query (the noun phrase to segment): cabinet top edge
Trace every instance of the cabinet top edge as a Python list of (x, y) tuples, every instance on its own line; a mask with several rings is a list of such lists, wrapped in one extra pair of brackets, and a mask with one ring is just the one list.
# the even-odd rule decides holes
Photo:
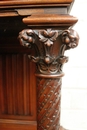
[(12, 6), (25, 5), (37, 5), (50, 4), (70, 4), (75, 0), (42, 0), (44, 1), (40, 0), (21, 0), (23, 1), (19, 0), (1, 0), (0, 2), (0, 6)]

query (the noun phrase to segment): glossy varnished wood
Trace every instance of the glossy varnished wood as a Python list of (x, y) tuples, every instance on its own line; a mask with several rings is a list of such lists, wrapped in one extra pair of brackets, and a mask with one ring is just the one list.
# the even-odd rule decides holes
[(68, 11), (70, 9), (73, 2), (73, 0), (47, 0), (49, 1), (45, 0), (41, 1), (43, 0), (21, 0), (23, 1), (19, 0), (1, 0), (0, 3), (0, 8), (3, 9), (8, 9), (23, 8), (38, 7), (39, 8), (44, 6), (45, 7), (49, 7), (47, 8), (52, 7), (66, 7)]
[[(36, 120), (36, 89), (34, 72), (35, 70), (31, 68), (35, 66), (29, 61), (27, 55), (23, 54), (13, 54), (9, 53), (11, 54), (0, 54), (0, 105), (1, 103), (0, 110), (0, 129), (4, 129), (8, 130), (17, 129), (17, 128), (25, 129), (25, 127), (30, 130), (36, 130), (37, 125)], [(25, 125), (21, 128), (21, 124), (23, 124)], [(32, 78), (33, 80), (35, 82), (32, 82)], [(14, 120), (13, 122), (11, 121)], [(32, 87), (33, 85), (33, 89)], [(16, 121), (17, 120), (19, 121)]]
[(44, 1), (40, 0), (21, 0), (23, 1), (19, 0), (1, 0), (0, 3), (0, 5), (5, 5), (3, 6), (8, 5), (21, 5), (19, 4), (24, 5), (29, 4), (29, 5), (33, 4), (31, 5), (44, 4), (68, 4), (66, 3), (70, 4), (73, 0), (42, 0)]
[[(31, 77), (29, 76), (34, 72), (30, 72), (31, 64), (30, 64), (28, 59), (26, 55), (20, 54), (8, 54), (6, 55), (0, 55), (0, 59), (1, 65), (0, 69), (1, 75), (0, 79), (1, 83), (0, 85), (1, 89), (1, 93), (0, 95), (2, 95), (1, 99), (1, 104), (3, 104), (1, 108), (2, 108), (0, 113), (9, 115), (20, 115), (31, 116), (33, 112), (32, 113), (32, 108), (31, 110), (33, 104), (31, 104), (32, 100), (33, 99), (31, 94), (32, 88), (30, 85), (32, 85)], [(34, 85), (33, 85), (34, 87), (36, 86)], [(30, 81), (29, 79), (30, 77)], [(5, 91), (5, 95), (4, 93)], [(34, 107), (33, 108), (34, 110)], [(35, 117), (35, 114), (34, 115)]]
[(64, 15), (50, 14), (44, 14), (42, 15), (33, 15), (29, 17), (25, 18), (23, 18), (23, 22), (28, 25), (30, 26), (31, 25), (36, 25), (41, 26), (43, 23), (44, 27), (45, 25), (49, 26), (50, 25), (55, 26), (55, 23), (57, 27), (58, 25), (61, 26), (70, 26), (76, 23), (77, 22), (77, 18), (69, 15)]
[(78, 21), (77, 18), (69, 15), (69, 11), (74, 1), (75, 0), (1, 0), (0, 3), (0, 130), (59, 130), (66, 130), (60, 126), (60, 121), (61, 89), (61, 83), (62, 85), (61, 79), (64, 74), (62, 71), (63, 64), (68, 62), (68, 58), (64, 54), (65, 51), (76, 47), (79, 41), (79, 37), (77, 33), (71, 27)]
[(25, 130), (37, 130), (37, 123), (34, 121), (30, 121), (16, 120), (11, 120), (5, 119), (1, 119), (0, 122), (0, 126), (1, 130), (20, 130), (18, 129)]
[(37, 30), (26, 29), (20, 32), (19, 35), (20, 44), (25, 47), (29, 48), (30, 49), (34, 48), (35, 52), (35, 55), (28, 55), (29, 59), (36, 63), (36, 68), (37, 84), (36, 82), (37, 88), (37, 130), (44, 130), (42, 129), (51, 130), (59, 130), (60, 128), (60, 111), (61, 93), (61, 79), (64, 74), (63, 74), (62, 70), (63, 64), (67, 62), (68, 61), (68, 57), (65, 56), (64, 53), (67, 49), (73, 48), (77, 47), (79, 41), (79, 37), (77, 33), (72, 29), (65, 30), (61, 31), (62, 30), (57, 30), (49, 28), (48, 28), (44, 30), (43, 29)]

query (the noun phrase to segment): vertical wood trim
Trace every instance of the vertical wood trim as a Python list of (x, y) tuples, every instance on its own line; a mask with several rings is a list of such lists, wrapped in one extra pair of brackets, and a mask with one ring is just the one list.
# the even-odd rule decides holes
[(27, 107), (28, 111), (27, 111), (30, 116), (30, 105), (31, 107), (30, 100), (30, 93), (31, 95), (30, 90), (30, 63), (28, 58), (26, 54), (27, 65), (26, 68), (27, 83)]
[(26, 61), (27, 63), (26, 56), (24, 54), (23, 59), (23, 80), (24, 78), (23, 83), (24, 93), (23, 97), (24, 95), (24, 114), (27, 115), (27, 87), (26, 84), (27, 86), (26, 79), (27, 78), (26, 71), (26, 63), (27, 65)]
[(23, 58), (23, 80), (24, 78), (23, 82), (24, 94), (24, 115), (29, 115), (29, 93), (30, 95), (29, 90), (29, 82), (30, 82), (28, 77), (30, 76), (28, 76), (29, 72), (29, 68), (28, 70), (29, 67), (27, 55), (24, 55)]
[(35, 93), (35, 87), (33, 86), (37, 86), (36, 85), (34, 80), (33, 82), (34, 76), (35, 71), (34, 64), (33, 65), (31, 61), (30, 63), (30, 69), (29, 67), (30, 71), (30, 75), (31, 73), (30, 78), (30, 94), (31, 92), (30, 97), (30, 104), (32, 104), (30, 107), (30, 115), (33, 115), (33, 110), (35, 106), (34, 106), (36, 98), (35, 100), (33, 97)]
[(3, 92), (2, 85), (3, 87), (2, 82), (2, 58), (0, 54), (0, 104), (2, 104), (0, 107), (0, 115), (2, 113), (3, 109)]
[(7, 56), (3, 55), (2, 62), (2, 72), (3, 86), (3, 103), (2, 107), (3, 105), (3, 109), (2, 113), (7, 113), (8, 112), (7, 103), (7, 94), (6, 81), (6, 57)]
[[(12, 114), (13, 112), (12, 107), (12, 103), (13, 99), (12, 92), (13, 91), (12, 88), (12, 79), (11, 81), (12, 75), (12, 61), (11, 63), (12, 57), (9, 55), (7, 55), (6, 58), (6, 79), (7, 93), (7, 99), (8, 107), (7, 105), (8, 109), (8, 114)], [(8, 70), (9, 70), (9, 71), (8, 72)]]
[[(18, 109), (18, 114), (21, 115), (23, 114), (23, 70), (22, 71), (21, 66), (23, 69), (22, 57), (21, 55), (17, 55), (17, 95), (18, 99), (17, 103)], [(20, 99), (21, 99), (21, 100), (20, 101)]]
[(13, 95), (13, 101), (14, 99), (13, 104), (13, 113), (16, 114), (17, 112), (17, 90), (16, 92), (17, 88), (17, 83), (16, 79), (17, 75), (17, 62), (16, 55), (12, 55), (12, 81), (13, 93), (12, 91)]
[(29, 65), (30, 74), (29, 75), (30, 79), (29, 86), (30, 84), (30, 86), (29, 90), (31, 94), (29, 95), (30, 103), (31, 104), (32, 104), (31, 106), (30, 104), (29, 107), (30, 112), (29, 110), (30, 114), (31, 115), (32, 115), (32, 111), (33, 107), (32, 108), (33, 104), (32, 101), (32, 95), (33, 97), (32, 89), (33, 88), (32, 83), (33, 82), (32, 78), (33, 80), (32, 75), (30, 75), (32, 73), (34, 72), (31, 72), (32, 71), (34, 70), (31, 68), (31, 61), (30, 63), (30, 67)]

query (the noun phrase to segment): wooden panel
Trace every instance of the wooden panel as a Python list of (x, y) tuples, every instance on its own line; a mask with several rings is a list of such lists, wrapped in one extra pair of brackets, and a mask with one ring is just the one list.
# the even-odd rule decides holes
[[(0, 119), (15, 119), (32, 120), (36, 120), (36, 93), (35, 78), (34, 74), (35, 72), (35, 68), (34, 64), (30, 63), (28, 58), (26, 54), (2, 54), (4, 55), (0, 55)], [(33, 83), (32, 81), (33, 78)]]

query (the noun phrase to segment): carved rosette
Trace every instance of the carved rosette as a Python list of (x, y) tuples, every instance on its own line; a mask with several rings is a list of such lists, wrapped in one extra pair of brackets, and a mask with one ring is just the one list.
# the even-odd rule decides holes
[(35, 30), (27, 29), (20, 32), (19, 37), (21, 45), (25, 46), (32, 49), (33, 47), (35, 50), (35, 56), (29, 55), (28, 56), (32, 61), (36, 63), (37, 67), (37, 73), (36, 71), (37, 81), (37, 119), (38, 125), (37, 123), (38, 130), (58, 130), (62, 129), (60, 126), (60, 111), (61, 93), (61, 77), (63, 76), (62, 71), (63, 64), (67, 62), (68, 61), (68, 57), (64, 56), (64, 52), (69, 49), (71, 48), (75, 48), (78, 45), (79, 37), (78, 35), (74, 30), (70, 29), (62, 31), (60, 30), (54, 30), (50, 29), (42, 30)]

